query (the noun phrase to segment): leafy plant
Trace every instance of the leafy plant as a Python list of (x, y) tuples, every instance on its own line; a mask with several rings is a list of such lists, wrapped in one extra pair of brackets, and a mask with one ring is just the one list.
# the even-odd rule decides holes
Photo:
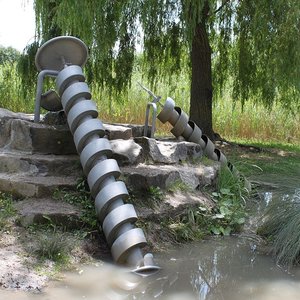
[(82, 209), (81, 219), (83, 223), (84, 223), (88, 230), (93, 230), (97, 229), (98, 222), (95, 211), (94, 202), (91, 197), (89, 190), (88, 190), (86, 181), (84, 179), (80, 179), (77, 184), (76, 191), (65, 190), (61, 189), (55, 191), (53, 196), (55, 199), (64, 201), (70, 204), (78, 206)]
[(152, 186), (150, 186), (148, 192), (149, 194), (148, 195), (151, 200), (156, 201), (161, 201), (163, 199), (164, 195), (163, 191), (158, 187)]
[(186, 241), (200, 240), (204, 236), (208, 234), (207, 228), (210, 221), (208, 219), (200, 208), (196, 209), (189, 208), (183, 215), (176, 220), (170, 220), (170, 224), (168, 226), (173, 232), (177, 241), (179, 242)]
[(244, 181), (242, 177), (236, 176), (226, 167), (221, 168), (217, 184), (217, 190), (211, 194), (216, 205), (212, 210), (212, 214), (211, 217), (213, 221), (210, 227), (211, 232), (218, 235), (218, 234), (227, 235), (231, 234), (232, 232), (239, 231), (241, 227), (245, 222), (246, 212), (246, 206), (245, 208), (246, 201), (249, 196), (249, 192), (244, 185)]

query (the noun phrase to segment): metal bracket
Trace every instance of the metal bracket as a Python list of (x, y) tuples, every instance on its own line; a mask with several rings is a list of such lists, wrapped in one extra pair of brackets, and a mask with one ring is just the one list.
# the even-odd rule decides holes
[(147, 104), (146, 113), (144, 128), (144, 136), (146, 136), (148, 135), (149, 121), (150, 110), (151, 106), (153, 108), (152, 112), (152, 116), (151, 129), (150, 138), (153, 138), (154, 136), (155, 130), (156, 130), (155, 126), (157, 110), (157, 106), (156, 103), (151, 102)]
[(37, 89), (35, 103), (34, 122), (36, 123), (40, 121), (40, 113), (41, 101), (42, 91), (44, 79), (46, 76), (55, 77), (58, 75), (59, 71), (51, 70), (42, 70), (38, 75), (37, 85)]
[(139, 86), (143, 89), (153, 98), (152, 102), (147, 103), (145, 120), (144, 131), (144, 136), (148, 136), (149, 120), (150, 110), (152, 106), (152, 113), (151, 130), (150, 137), (153, 139), (156, 128), (155, 124), (156, 120), (157, 110), (157, 103), (160, 104), (159, 102), (161, 98), (161, 96), (157, 96), (150, 90), (138, 82)]

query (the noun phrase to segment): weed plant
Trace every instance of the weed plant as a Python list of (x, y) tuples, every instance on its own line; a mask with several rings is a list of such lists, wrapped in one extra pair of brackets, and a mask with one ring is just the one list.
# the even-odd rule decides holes
[(246, 209), (246, 203), (249, 197), (249, 192), (245, 186), (244, 178), (233, 175), (227, 167), (225, 167), (220, 169), (216, 190), (210, 193), (215, 205), (212, 207), (199, 206), (194, 208), (190, 208), (183, 212), (175, 218), (169, 218), (166, 222), (162, 223), (162, 227), (168, 227), (173, 233), (177, 242), (191, 241), (201, 239), (205, 236), (210, 234), (221, 235), (228, 235), (240, 231), (246, 219), (247, 214)]
[(44, 231), (40, 231), (36, 234), (34, 243), (30, 248), (31, 252), (35, 254), (41, 261), (47, 260), (51, 260), (57, 263), (62, 264), (67, 264), (69, 260), (71, 250), (74, 248), (74, 238), (70, 239), (66, 233), (55, 230), (48, 229)]
[(70, 204), (75, 205), (81, 208), (82, 212), (80, 217), (84, 225), (86, 231), (91, 231), (98, 230), (98, 222), (95, 211), (94, 202), (91, 197), (90, 193), (87, 186), (86, 180), (82, 179), (79, 179), (76, 187), (76, 191), (74, 191), (59, 189), (55, 191), (53, 197), (57, 200), (64, 201)]
[(298, 189), (292, 197), (287, 196), (283, 199), (272, 201), (267, 208), (264, 217), (262, 226), (258, 229), (258, 233), (267, 239), (270, 243), (272, 252), (278, 264), (280, 264), (289, 267), (300, 264), (300, 217), (299, 219), (300, 211), (300, 189)]
[(177, 191), (188, 192), (192, 192), (193, 188), (184, 182), (180, 180), (175, 180), (167, 187), (167, 191), (173, 193), (175, 193)]
[(169, 219), (167, 225), (167, 226), (171, 231), (175, 237), (175, 239), (178, 243), (197, 240), (201, 240), (202, 238), (210, 233), (211, 220), (210, 216), (207, 216), (206, 212), (209, 211), (205, 208), (201, 208), (197, 207), (198, 208), (190, 208), (186, 210), (183, 214), (175, 219)]
[(216, 191), (211, 194), (215, 204), (211, 212), (209, 212), (212, 220), (210, 227), (211, 232), (218, 235), (220, 234), (224, 235), (228, 235), (234, 232), (240, 231), (242, 226), (245, 222), (246, 214), (246, 204), (249, 197), (249, 191), (245, 185), (245, 180), (242, 176), (237, 176), (230, 171), (227, 167), (222, 167), (219, 174)]
[(10, 218), (15, 216), (16, 215), (16, 211), (13, 205), (13, 203), (12, 196), (8, 194), (1, 192), (0, 193), (0, 232), (6, 229), (9, 224), (9, 220)]
[(145, 207), (154, 209), (158, 207), (160, 205), (164, 198), (164, 193), (159, 187), (151, 186), (147, 189), (142, 191), (136, 191), (129, 189), (129, 197), (127, 200), (128, 203), (132, 203), (134, 205), (138, 207)]

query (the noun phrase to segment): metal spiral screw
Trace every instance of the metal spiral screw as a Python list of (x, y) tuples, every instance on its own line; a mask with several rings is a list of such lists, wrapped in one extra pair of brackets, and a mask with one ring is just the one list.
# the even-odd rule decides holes
[(169, 122), (173, 127), (171, 133), (176, 137), (183, 136), (185, 140), (199, 144), (202, 149), (207, 157), (215, 161), (219, 161), (222, 165), (227, 165), (231, 168), (234, 168), (231, 163), (230, 166), (225, 156), (219, 149), (215, 148), (213, 143), (206, 135), (202, 134), (201, 130), (194, 122), (190, 120), (187, 114), (179, 107), (175, 106), (175, 102), (170, 98), (168, 97), (160, 112), (157, 117), (162, 123)]
[[(36, 63), (39, 69), (43, 69), (45, 63), (47, 68), (55, 66), (55, 70), (59, 70), (56, 80), (56, 89), (61, 101), (62, 106), (67, 116), (67, 122), (72, 133), (77, 151), (80, 155), (80, 159), (92, 196), (95, 200), (96, 213), (110, 247), (113, 258), (117, 263), (124, 264), (134, 267), (134, 271), (142, 275), (152, 274), (160, 268), (153, 264), (153, 256), (149, 253), (143, 256), (141, 248), (146, 245), (146, 239), (142, 229), (136, 228), (134, 224), (137, 219), (137, 214), (132, 204), (125, 204), (123, 200), (129, 195), (124, 182), (117, 180), (121, 173), (117, 162), (112, 158), (112, 150), (109, 142), (105, 135), (105, 130), (102, 123), (98, 118), (98, 114), (95, 102), (91, 98), (91, 94), (81, 67), (85, 63), (87, 55), (87, 48), (81, 40), (73, 37), (59, 37), (46, 42), (39, 50), (36, 57)], [(73, 61), (80, 62), (78, 65), (72, 64)]]
[[(219, 149), (215, 148), (214, 144), (206, 135), (202, 134), (201, 130), (194, 122), (190, 120), (187, 114), (179, 107), (175, 106), (174, 100), (168, 97), (164, 105), (160, 103), (161, 107), (161, 111), (156, 117), (163, 123), (169, 122), (173, 127), (170, 132), (176, 137), (182, 136), (186, 141), (193, 142), (199, 144), (203, 151), (206, 156), (211, 159), (215, 161), (219, 161), (223, 165), (228, 167), (228, 168), (235, 177), (243, 180), (246, 191), (251, 191), (251, 184), (246, 177), (242, 175), (232, 163), (228, 161), (226, 157)], [(154, 96), (154, 100), (159, 98), (151, 92), (152, 96)]]

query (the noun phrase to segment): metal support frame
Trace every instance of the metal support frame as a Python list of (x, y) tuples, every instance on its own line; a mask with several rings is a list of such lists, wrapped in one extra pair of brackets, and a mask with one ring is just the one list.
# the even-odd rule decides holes
[(156, 125), (157, 106), (157, 104), (161, 105), (159, 102), (161, 98), (161, 96), (157, 96), (150, 90), (138, 82), (139, 86), (143, 89), (153, 98), (152, 102), (147, 103), (145, 121), (144, 132), (144, 136), (147, 136), (148, 132), (149, 121), (150, 109), (152, 106), (153, 110), (152, 115), (151, 130), (150, 137), (153, 138), (155, 133), (156, 128), (155, 123)]
[(55, 77), (58, 75), (59, 71), (54, 70), (50, 70), (44, 69), (46, 70), (43, 70), (38, 74), (37, 87), (35, 102), (34, 121), (36, 123), (40, 121), (40, 114), (41, 100), (43, 85), (44, 79), (46, 76)]
[(149, 121), (150, 110), (152, 106), (152, 116), (151, 127), (150, 138), (153, 138), (155, 133), (156, 127), (155, 122), (156, 124), (157, 107), (156, 103), (151, 102), (147, 104), (145, 120), (144, 129), (144, 136), (146, 136), (148, 135)]

